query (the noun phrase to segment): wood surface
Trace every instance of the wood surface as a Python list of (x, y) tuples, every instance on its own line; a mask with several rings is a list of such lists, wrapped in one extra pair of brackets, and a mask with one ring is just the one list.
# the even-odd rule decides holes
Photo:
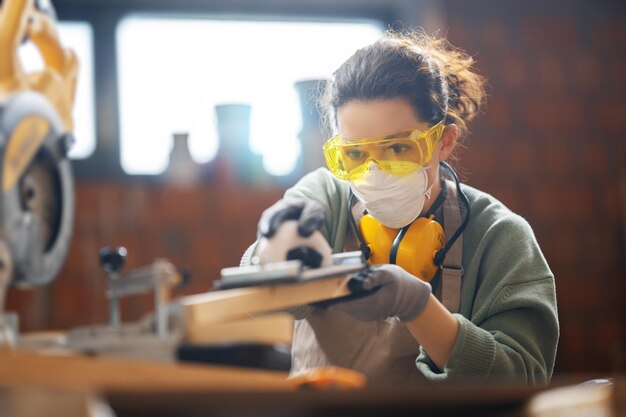
[(205, 345), (225, 343), (258, 343), (270, 345), (275, 344), (279, 344), (290, 346), (292, 341), (294, 321), (291, 315), (284, 313), (257, 316), (242, 320), (232, 321), (224, 323), (216, 323), (209, 325), (198, 325), (192, 326), (188, 324), (185, 330), (185, 343), (192, 345)]
[(110, 391), (136, 392), (143, 391), (165, 391), (169, 392), (196, 391), (290, 391), (295, 388), (286, 381), (287, 373), (220, 366), (147, 362), (95, 357), (74, 356), (58, 354), (41, 354), (35, 351), (0, 349), (0, 385), (30, 388), (37, 387), (99, 392)]
[(282, 284), (217, 291), (183, 297), (181, 303), (187, 328), (192, 328), (248, 318), (260, 313), (268, 312), (349, 295), (351, 291), (347, 288), (348, 277), (344, 276), (334, 277), (296, 284)]
[[(613, 385), (581, 386), (576, 380), (569, 386), (532, 388), (521, 385), (493, 384), (421, 384), (413, 386), (405, 384), (366, 388), (362, 390), (316, 392), (309, 390), (298, 390), (286, 380), (286, 374), (245, 369), (211, 366), (162, 364), (80, 357), (46, 356), (34, 352), (0, 350), (0, 395), (9, 387), (13, 390), (62, 390), (57, 392), (101, 393), (111, 405), (119, 417), (144, 415), (157, 416), (184, 415), (188, 416), (223, 415), (240, 415), (273, 416), (277, 415), (334, 417), (354, 414), (365, 416), (407, 415), (442, 416), (558, 417), (587, 416), (626, 417), (626, 394), (624, 378), (615, 378)], [(43, 399), (51, 406), (55, 405), (54, 397), (44, 395)]]
[(90, 413), (94, 406), (103, 406), (110, 407), (99, 398), (90, 394), (64, 390), (27, 388), (13, 388), (0, 386), (0, 416), (9, 417), (97, 417)]
[(584, 416), (611, 417), (626, 417), (626, 378), (617, 378), (610, 383), (592, 384), (587, 383), (553, 388), (540, 393), (530, 400), (526, 408), (526, 416), (531, 417), (561, 417)]

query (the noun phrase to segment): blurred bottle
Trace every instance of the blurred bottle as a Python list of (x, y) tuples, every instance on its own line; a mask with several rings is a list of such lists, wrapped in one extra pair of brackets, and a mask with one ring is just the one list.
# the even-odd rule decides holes
[(250, 131), (250, 120), (251, 106), (247, 104), (223, 104), (215, 106), (215, 108), (219, 146), (216, 174), (218, 181), (227, 182), (233, 181), (246, 184), (263, 182), (266, 176), (262, 164), (262, 157), (252, 152), (249, 145)]
[(192, 158), (189, 150), (188, 141), (189, 136), (188, 133), (173, 133), (173, 145), (170, 154), (169, 163), (165, 174), (166, 180), (174, 185), (181, 187), (190, 187), (197, 181), (199, 172), (198, 166)]

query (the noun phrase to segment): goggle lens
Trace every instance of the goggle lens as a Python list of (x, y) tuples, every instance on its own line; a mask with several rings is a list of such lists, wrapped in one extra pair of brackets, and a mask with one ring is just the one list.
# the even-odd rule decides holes
[(370, 138), (350, 141), (343, 140), (337, 135), (327, 141), (323, 149), (328, 168), (339, 179), (352, 181), (363, 177), (373, 163), (385, 172), (394, 175), (406, 175), (417, 170), (432, 159), (434, 149), (446, 126), (443, 121), (425, 131), (415, 129), (398, 133), (395, 137)]

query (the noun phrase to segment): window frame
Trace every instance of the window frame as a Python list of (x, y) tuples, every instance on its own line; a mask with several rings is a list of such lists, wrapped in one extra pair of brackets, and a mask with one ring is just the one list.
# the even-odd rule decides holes
[[(366, 21), (379, 22), (383, 29), (402, 19), (405, 27), (424, 26), (422, 18), (433, 6), (426, 2), (412, 5), (408, 14), (408, 5), (391, 3), (386, 0), (374, 0), (366, 4), (347, 4), (338, 6), (335, 0), (312, 0), (306, 3), (295, 3), (284, 0), (268, 0), (261, 5), (255, 0), (243, 0), (235, 4), (229, 0), (217, 0), (209, 4), (190, 0), (182, 0), (176, 4), (161, 2), (94, 0), (80, 4), (73, 0), (56, 0), (54, 4), (59, 21), (83, 21), (89, 23), (93, 30), (93, 48), (96, 141), (93, 153), (88, 158), (72, 160), (75, 181), (118, 181), (154, 184), (162, 183), (164, 174), (126, 174), (122, 168), (120, 150), (120, 120), (118, 102), (117, 56), (115, 35), (117, 24), (130, 15), (146, 14), (164, 17), (223, 18), (249, 20), (320, 21)], [(248, 10), (258, 10), (254, 14)]]

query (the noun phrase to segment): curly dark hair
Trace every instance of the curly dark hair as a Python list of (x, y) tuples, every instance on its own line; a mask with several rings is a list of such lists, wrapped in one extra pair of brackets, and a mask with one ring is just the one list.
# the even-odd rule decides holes
[(444, 38), (436, 38), (421, 32), (400, 33), (389, 30), (386, 35), (374, 43), (358, 50), (335, 71), (333, 79), (328, 83), (321, 101), (322, 109), (331, 125), (335, 128), (337, 109), (350, 101), (359, 101), (402, 98), (410, 103), (419, 119), (433, 125), (445, 119), (445, 124), (456, 123), (461, 137), (467, 133), (467, 123), (477, 116), (485, 98), (485, 79), (473, 70), (474, 59), (462, 50), (455, 48)]

